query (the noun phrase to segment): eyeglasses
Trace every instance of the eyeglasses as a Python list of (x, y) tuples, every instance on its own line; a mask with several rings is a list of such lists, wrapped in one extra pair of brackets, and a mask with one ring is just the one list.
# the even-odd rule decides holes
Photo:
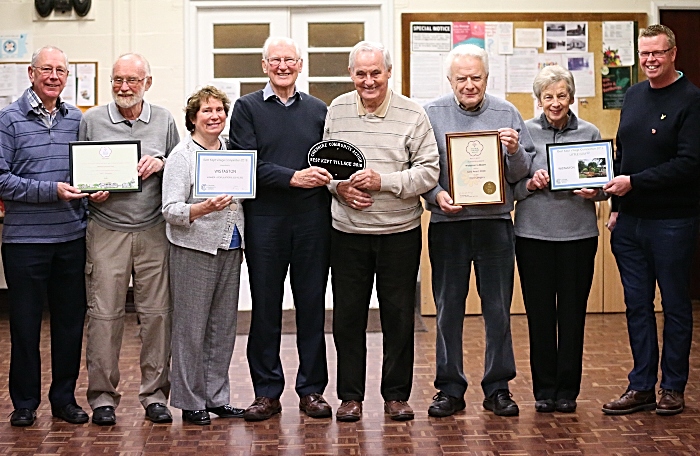
[(44, 76), (50, 76), (55, 70), (57, 77), (61, 78), (64, 77), (68, 74), (68, 70), (62, 67), (58, 67), (54, 68), (55, 67), (46, 66), (38, 67), (34, 66), (33, 68), (37, 70)]
[(672, 47), (664, 50), (646, 51), (638, 51), (638, 54), (640, 58), (647, 58), (647, 59), (652, 56), (655, 58), (659, 58), (663, 56), (669, 51), (674, 48)]
[(140, 78), (141, 79), (132, 77), (125, 79), (120, 77), (111, 78), (112, 85), (116, 88), (122, 86), (125, 81), (129, 87), (133, 88), (137, 87), (140, 82), (144, 81), (148, 77)]
[(290, 58), (290, 57), (282, 59), (283, 58), (274, 57), (272, 58), (268, 58), (267, 60), (268, 64), (272, 67), (278, 67), (283, 61), (287, 67), (293, 67), (297, 65), (297, 63), (302, 59), (298, 58)]

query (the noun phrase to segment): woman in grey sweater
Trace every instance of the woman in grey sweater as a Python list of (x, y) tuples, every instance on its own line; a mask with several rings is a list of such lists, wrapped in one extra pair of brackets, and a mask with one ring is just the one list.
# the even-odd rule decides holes
[(222, 418), (242, 418), (244, 410), (229, 406), (230, 392), (228, 371), (235, 342), (240, 272), (242, 257), (244, 225), (243, 213), (240, 203), (227, 194), (203, 199), (193, 197), (196, 154), (197, 150), (224, 150), (226, 142), (219, 136), (223, 130), (230, 105), (228, 97), (218, 89), (208, 85), (191, 95), (185, 108), (187, 129), (191, 133), (178, 144), (168, 157), (164, 172), (162, 211), (167, 224), (166, 231), (170, 244), (170, 281), (173, 304), (171, 394), (171, 405), (182, 409), (183, 421), (199, 425), (210, 424), (210, 412)]
[(547, 66), (539, 73), (533, 84), (534, 93), (544, 112), (541, 116), (527, 121), (526, 125), (536, 147), (536, 153), (531, 166), (529, 176), (515, 185), (515, 217), (516, 257), (529, 327), (530, 357), (536, 412), (574, 412), (581, 382), (584, 327), (587, 303), (593, 276), (598, 233), (595, 200), (604, 200), (606, 195), (597, 189), (549, 192), (548, 183), (546, 144), (597, 140), (601, 138), (599, 130), (592, 124), (577, 118), (569, 108), (575, 93), (573, 74), (559, 66)]

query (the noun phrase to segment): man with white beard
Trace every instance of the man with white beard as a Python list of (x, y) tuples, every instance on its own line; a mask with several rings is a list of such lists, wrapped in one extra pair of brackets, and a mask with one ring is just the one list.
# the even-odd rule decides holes
[(139, 333), (142, 344), (140, 360), (141, 376), (139, 399), (146, 411), (146, 417), (154, 423), (170, 423), (172, 417), (166, 405), (170, 389), (169, 372), (171, 321), (172, 306), (169, 293), (168, 244), (161, 208), (161, 191), (162, 171), (167, 155), (180, 142), (173, 116), (164, 108), (152, 105), (143, 100), (144, 93), (152, 86), (150, 66), (145, 58), (138, 54), (125, 54), (118, 58), (113, 66), (111, 79), (113, 102), (91, 109), (85, 113), (79, 128), (79, 141), (109, 141), (138, 140), (141, 144), (141, 158), (138, 164), (138, 172), (142, 180), (142, 192), (96, 192), (90, 196), (87, 235), (87, 257), (85, 270), (88, 310), (86, 357), (88, 373), (87, 399), (93, 411), (92, 422), (99, 425), (112, 425), (116, 423), (115, 409), (119, 403), (121, 395), (117, 390), (120, 375), (118, 364), (124, 325), (125, 304), (129, 283), (133, 275), (134, 303), (141, 324)]

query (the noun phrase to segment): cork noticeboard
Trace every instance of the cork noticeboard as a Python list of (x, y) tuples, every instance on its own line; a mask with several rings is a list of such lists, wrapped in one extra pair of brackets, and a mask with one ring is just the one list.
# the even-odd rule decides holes
[[(595, 96), (579, 98), (579, 117), (594, 124), (600, 129), (602, 137), (606, 139), (615, 138), (619, 120), (619, 109), (603, 109), (603, 100), (601, 82), (601, 69), (603, 65), (602, 38), (603, 21), (633, 21), (639, 29), (647, 26), (647, 15), (643, 13), (404, 13), (402, 19), (402, 93), (407, 96), (411, 96), (411, 22), (513, 22), (513, 29), (528, 28), (543, 28), (545, 22), (588, 22), (588, 51), (594, 54)], [(506, 93), (506, 99), (515, 105), (525, 120), (532, 118), (534, 113), (533, 96), (529, 93)], [(645, 77), (637, 64), (633, 68), (639, 81)], [(541, 47), (537, 52), (544, 52)]]

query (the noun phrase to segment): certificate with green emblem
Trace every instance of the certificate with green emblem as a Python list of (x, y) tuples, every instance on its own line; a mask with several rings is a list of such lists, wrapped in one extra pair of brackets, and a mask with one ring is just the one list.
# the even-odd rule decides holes
[(456, 133), (447, 133), (446, 136), (450, 194), (453, 200), (453, 204), (465, 206), (471, 205), (500, 204), (505, 203), (504, 178), (501, 151), (501, 145), (497, 130)]
[(141, 192), (141, 178), (138, 174), (138, 164), (141, 157), (141, 141), (79, 141), (69, 143), (70, 175), (70, 184), (85, 193), (90, 193), (99, 191), (120, 192)]

